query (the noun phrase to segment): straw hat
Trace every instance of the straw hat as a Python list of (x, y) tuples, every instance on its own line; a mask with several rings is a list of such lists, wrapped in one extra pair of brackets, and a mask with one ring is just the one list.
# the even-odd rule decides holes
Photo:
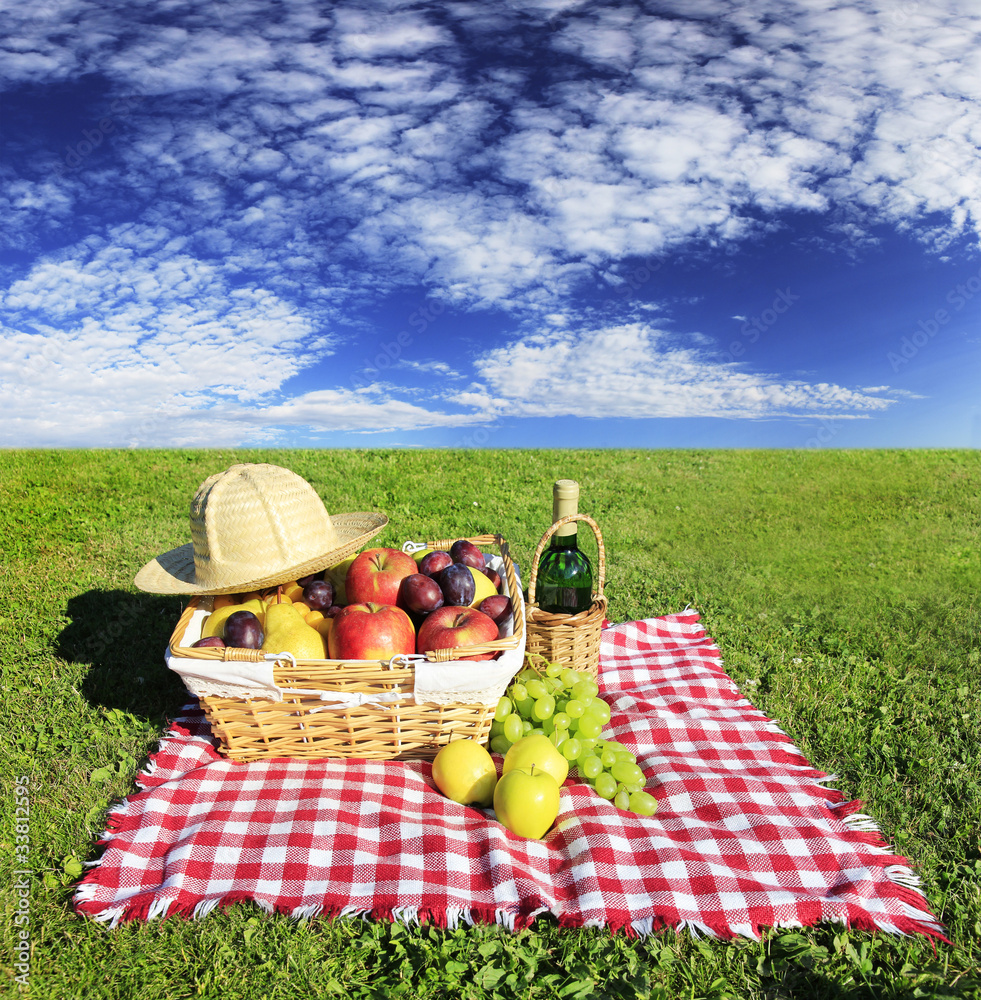
[(135, 577), (135, 586), (151, 593), (212, 595), (243, 592), (270, 587), (314, 573), (339, 562), (358, 551), (389, 522), (386, 516), (375, 512), (329, 515), (321, 499), (308, 482), (289, 470), (269, 464), (236, 464), (202, 482), (190, 505), (190, 530), (192, 542), (162, 554), (145, 565)]

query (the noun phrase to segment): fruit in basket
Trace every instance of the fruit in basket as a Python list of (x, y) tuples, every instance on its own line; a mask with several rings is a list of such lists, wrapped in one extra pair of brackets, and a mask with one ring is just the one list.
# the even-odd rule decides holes
[(269, 605), (266, 615), (266, 635), (261, 647), (264, 652), (273, 653), (290, 652), (297, 659), (326, 659), (326, 649), (323, 636), (315, 629), (307, 624), (293, 605), (285, 603)]
[(481, 602), (486, 598), (498, 594), (488, 577), (485, 576), (483, 572), (472, 567), (468, 567), (474, 579), (475, 587), (474, 598), (468, 603), (473, 607), (478, 607)]
[(346, 605), (348, 601), (346, 590), (346, 575), (348, 570), (357, 556), (352, 556), (327, 569), (322, 573), (322, 578), (332, 583), (335, 589), (335, 602), (339, 605)]
[(335, 598), (335, 589), (332, 582), (315, 578), (302, 589), (302, 601), (312, 610), (317, 610), (321, 611), (331, 606)]
[(440, 571), (436, 579), (443, 594), (445, 604), (451, 606), (469, 606), (473, 600), (476, 592), (476, 581), (470, 567), (462, 563), (454, 563)]
[(416, 649), (415, 629), (407, 613), (393, 604), (380, 604), (371, 602), (346, 605), (333, 619), (333, 624), (328, 637), (328, 650), (331, 659), (346, 660), (390, 660), (393, 656), (414, 653)]
[[(305, 622), (319, 632), (326, 641), (333, 626), (333, 618), (325, 616), (323, 612), (319, 611), (310, 611), (304, 617)], [(325, 645), (325, 651), (328, 646)]]
[(440, 607), (445, 603), (441, 589), (435, 580), (423, 573), (416, 573), (404, 578), (401, 582), (396, 602), (397, 606), (411, 614), (426, 615)]
[(444, 606), (429, 614), (420, 626), (415, 649), (420, 654), (441, 649), (454, 649), (462, 647), (460, 658), (470, 660), (482, 660), (495, 658), (496, 652), (487, 652), (468, 656), (466, 647), (483, 644), (498, 638), (498, 627), (490, 617), (476, 609), (464, 606)]
[(454, 561), (448, 552), (441, 550), (435, 550), (427, 553), (419, 563), (419, 572), (435, 578), (444, 569)]
[(199, 639), (191, 644), (191, 648), (207, 648), (212, 647), (217, 648), (221, 648), (226, 645), (223, 639), (217, 636), (210, 636)]
[(264, 640), (264, 631), (263, 624), (253, 612), (245, 610), (239, 610), (230, 615), (224, 623), (222, 637), (227, 646), (256, 649), (261, 648)]
[(226, 605), (211, 613), (202, 626), (202, 638), (213, 636), (222, 636), (226, 620), (232, 615), (240, 611), (247, 611), (251, 612), (262, 621), (264, 617), (266, 606), (260, 598), (256, 597), (244, 603)]
[(433, 780), (441, 792), (450, 799), (463, 805), (476, 805), (487, 808), (493, 803), (494, 791), (498, 778), (495, 762), (486, 748), (473, 739), (454, 739), (440, 749), (433, 761), (432, 768)]
[(462, 562), (479, 570), (483, 570), (485, 563), (484, 553), (473, 543), (465, 539), (459, 539), (450, 546), (449, 554), (454, 562)]
[(502, 768), (504, 775), (515, 768), (530, 770), (533, 766), (548, 772), (560, 787), (566, 779), (569, 771), (569, 763), (545, 735), (532, 734), (524, 737), (515, 742), (505, 755)]
[(349, 566), (346, 576), (346, 595), (348, 604), (374, 603), (395, 606), (401, 580), (417, 572), (417, 565), (411, 556), (399, 550), (390, 548), (373, 548), (362, 551)]
[(500, 628), (513, 616), (513, 606), (509, 596), (498, 594), (494, 594), (483, 599), (477, 606), (479, 610), (491, 617)]
[(546, 834), (558, 815), (560, 804), (559, 785), (548, 772), (533, 765), (529, 770), (516, 768), (503, 775), (496, 785), (493, 798), (493, 807), (498, 820), (513, 833), (524, 838), (539, 839)]
[(297, 581), (290, 581), (282, 586), (282, 595), (294, 603), (302, 599), (304, 586)]

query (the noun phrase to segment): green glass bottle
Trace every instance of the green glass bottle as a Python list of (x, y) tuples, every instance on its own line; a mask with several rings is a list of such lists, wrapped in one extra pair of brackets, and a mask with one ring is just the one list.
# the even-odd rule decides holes
[[(535, 598), (538, 608), (549, 613), (573, 615), (589, 609), (592, 605), (593, 575), (590, 560), (577, 546), (577, 522), (570, 522), (555, 531), (541, 557), (537, 571)], [(553, 524), (563, 517), (578, 513), (579, 484), (571, 480), (558, 480), (553, 487)]]

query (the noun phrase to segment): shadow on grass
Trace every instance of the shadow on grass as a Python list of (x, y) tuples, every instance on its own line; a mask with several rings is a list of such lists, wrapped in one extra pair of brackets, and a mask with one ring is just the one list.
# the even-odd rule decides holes
[(120, 709), (150, 720), (160, 721), (173, 716), (189, 697), (180, 677), (166, 667), (164, 656), (171, 634), (183, 608), (180, 598), (122, 591), (95, 589), (70, 599), (66, 610), (71, 622), (58, 637), (58, 655), (70, 661), (90, 665), (80, 691), (91, 705)]

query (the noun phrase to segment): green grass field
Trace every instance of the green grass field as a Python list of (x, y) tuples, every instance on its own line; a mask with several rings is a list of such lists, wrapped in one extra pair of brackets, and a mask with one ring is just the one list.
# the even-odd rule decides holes
[[(784, 998), (981, 996), (981, 562), (981, 452), (961, 451), (13, 451), (0, 454), (3, 825), (3, 978), (5, 994), (50, 998), (275, 998), (300, 997), (515, 998)], [(695, 608), (722, 651), (727, 672), (756, 706), (780, 723), (815, 767), (838, 776), (835, 787), (863, 802), (897, 852), (908, 857), (953, 945), (825, 927), (765, 935), (763, 941), (721, 942), (662, 932), (641, 941), (597, 930), (569, 931), (544, 920), (520, 934), (489, 926), (449, 931), (359, 920), (294, 922), (241, 904), (198, 921), (171, 919), (109, 929), (74, 914), (70, 899), (84, 862), (94, 859), (108, 806), (134, 790), (134, 775), (184, 698), (183, 686), (164, 666), (162, 654), (182, 601), (138, 593), (131, 580), (143, 562), (187, 539), (187, 504), (201, 480), (237, 461), (272, 461), (312, 481), (331, 511), (380, 509), (392, 519), (379, 544), (500, 530), (524, 569), (550, 519), (552, 479), (574, 477), (582, 484), (581, 509), (599, 521), (605, 541), (611, 620), (640, 618)], [(30, 974), (26, 990), (16, 982), (15, 776), (30, 777)]]

